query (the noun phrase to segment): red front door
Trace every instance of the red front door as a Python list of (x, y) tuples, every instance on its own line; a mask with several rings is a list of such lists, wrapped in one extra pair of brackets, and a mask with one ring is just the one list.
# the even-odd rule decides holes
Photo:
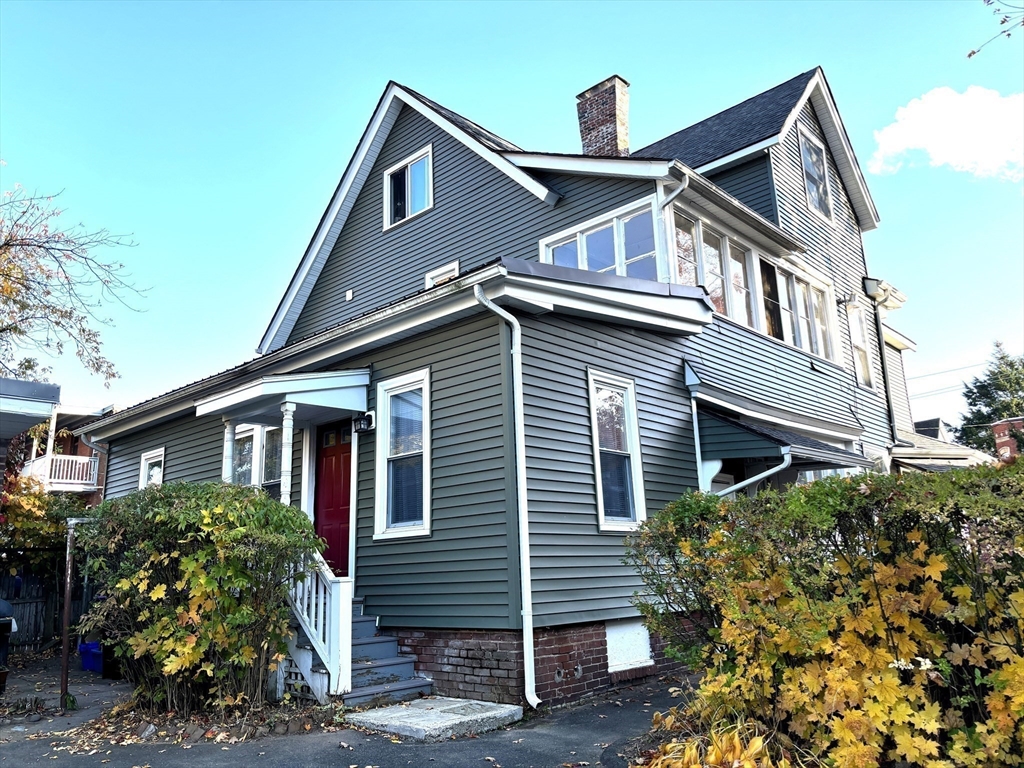
[(317, 535), (326, 540), (327, 546), (324, 556), (337, 575), (349, 576), (349, 568), (351, 441), (351, 419), (322, 426), (317, 428), (317, 456), (314, 517)]

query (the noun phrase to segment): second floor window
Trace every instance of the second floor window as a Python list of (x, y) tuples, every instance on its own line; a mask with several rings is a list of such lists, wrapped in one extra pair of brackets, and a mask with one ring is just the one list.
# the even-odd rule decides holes
[(648, 280), (658, 280), (658, 272), (653, 217), (650, 206), (641, 210), (617, 217), (577, 233), (547, 246), (549, 261), (555, 265)]
[(850, 324), (850, 330), (856, 375), (860, 385), (869, 388), (873, 386), (870, 356), (868, 342), (867, 321), (865, 308), (859, 304), (851, 303), (847, 307)]
[(433, 202), (432, 183), (432, 145), (428, 146), (384, 172), (384, 184), (385, 229), (432, 207)]
[(823, 289), (812, 285), (800, 277), (786, 271), (761, 258), (759, 266), (760, 270), (766, 333), (778, 339), (825, 358), (834, 359), (828, 307), (827, 294)]
[[(750, 260), (747, 250), (734, 241), (717, 233), (712, 229), (677, 212), (675, 216), (676, 278), (680, 284), (705, 287), (716, 310), (752, 328), (755, 324), (751, 290), (752, 286)], [(695, 245), (698, 227), (700, 231), (701, 246), (699, 255)]]

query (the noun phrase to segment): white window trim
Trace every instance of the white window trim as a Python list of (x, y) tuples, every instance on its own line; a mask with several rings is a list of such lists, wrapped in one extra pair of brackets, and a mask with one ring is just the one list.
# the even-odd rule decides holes
[[(640, 524), (646, 520), (646, 503), (643, 482), (643, 466), (638, 421), (635, 382), (629, 379), (588, 368), (588, 396), (590, 407), (591, 432), (595, 473), (594, 477), (597, 502), (599, 530), (603, 532), (626, 532), (636, 530)], [(599, 383), (625, 391), (625, 414), (627, 443), (629, 450), (633, 492), (634, 519), (627, 521), (618, 519), (606, 520), (601, 482), (601, 465), (596, 403), (596, 388)]]
[[(375, 492), (374, 497), (375, 523), (373, 541), (429, 536), (431, 532), (431, 440), (430, 417), (431, 406), (429, 372), (428, 368), (379, 382), (376, 389), (375, 429)], [(387, 470), (390, 422), (390, 396), (406, 391), (422, 388), (423, 408), (423, 519), (421, 524), (389, 528), (387, 524), (388, 493)]]
[[(249, 436), (253, 437), (252, 462), (251, 473), (249, 486), (260, 487), (267, 483), (275, 483), (280, 482), (280, 478), (268, 481), (265, 477), (265, 468), (266, 432), (275, 429), (281, 429), (280, 427), (251, 424), (241, 424), (236, 427), (235, 440), (241, 439)], [(282, 456), (282, 469), (286, 458)], [(235, 473), (232, 467), (232, 478)]]
[[(846, 304), (847, 316), (849, 327), (851, 354), (853, 359), (855, 380), (859, 387), (867, 390), (876, 391), (876, 380), (872, 364), (872, 355), (868, 317), (868, 313), (872, 309), (858, 297)], [(860, 313), (860, 317), (865, 345), (864, 349), (868, 367), (866, 371), (862, 371), (857, 352), (857, 346), (854, 340), (854, 313)], [(862, 373), (867, 373), (868, 384), (862, 383)], [(884, 354), (884, 348), (880, 351)]]
[[(399, 226), (431, 210), (434, 204), (433, 188), (434, 184), (434, 175), (432, 157), (432, 142), (384, 171), (383, 176), (383, 232)], [(391, 188), (389, 180), (390, 175), (404, 167), (410, 166), (423, 157), (427, 157), (427, 206), (421, 210), (407, 215), (402, 219), (396, 222), (390, 223), (391, 203)]]
[(539, 259), (542, 263), (553, 264), (552, 251), (554, 247), (576, 238), (579, 257), (584, 257), (585, 249), (582, 240), (584, 235), (612, 224), (615, 229), (614, 238), (616, 253), (616, 271), (603, 274), (618, 274), (618, 270), (625, 267), (623, 227), (622, 220), (650, 209), (652, 216), (652, 233), (654, 237), (658, 282), (669, 282), (668, 260), (663, 241), (658, 232), (660, 218), (657, 204), (657, 196), (652, 194), (541, 239), (539, 243)]
[[(805, 198), (808, 209), (815, 215), (833, 226), (835, 225), (835, 200), (832, 193), (828, 163), (828, 154), (824, 144), (802, 125), (798, 125), (798, 151), (802, 175), (805, 188)], [(806, 141), (816, 146), (822, 153), (824, 164), (824, 175), (825, 191), (831, 215), (827, 216), (817, 209), (812, 202), (808, 186), (806, 169), (804, 165), (802, 141)]]
[[(165, 447), (160, 447), (143, 453), (140, 458), (139, 483), (138, 488), (142, 489), (150, 485), (162, 485), (164, 476), (166, 472), (165, 451)], [(161, 477), (159, 482), (149, 483), (146, 482), (147, 474), (147, 466), (158, 458), (161, 463)]]

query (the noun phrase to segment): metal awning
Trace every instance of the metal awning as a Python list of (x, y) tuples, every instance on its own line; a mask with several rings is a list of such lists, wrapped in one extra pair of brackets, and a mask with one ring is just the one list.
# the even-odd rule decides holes
[(196, 416), (217, 415), (241, 423), (280, 425), (282, 421), (282, 405), (286, 403), (294, 404), (294, 420), (314, 423), (338, 416), (338, 411), (363, 413), (367, 406), (367, 389), (370, 379), (370, 372), (367, 368), (319, 373), (286, 374), (260, 377), (221, 393), (196, 401)]
[(736, 421), (721, 415), (699, 412), (698, 419), (702, 460), (709, 460), (781, 458), (787, 451), (792, 455), (792, 467), (802, 470), (849, 467), (873, 468), (874, 462), (869, 458), (809, 437), (772, 426)]

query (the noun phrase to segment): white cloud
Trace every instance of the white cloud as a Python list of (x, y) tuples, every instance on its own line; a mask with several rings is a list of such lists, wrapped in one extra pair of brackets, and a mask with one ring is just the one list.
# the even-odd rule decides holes
[(997, 91), (971, 85), (962, 95), (948, 87), (936, 88), (897, 110), (895, 122), (874, 133), (877, 149), (867, 165), (873, 174), (895, 173), (907, 158), (911, 163), (917, 151), (926, 153), (931, 167), (947, 165), (956, 171), (966, 172), (978, 177), (991, 177), (1018, 182), (1024, 179), (1024, 92), (1001, 97)]

